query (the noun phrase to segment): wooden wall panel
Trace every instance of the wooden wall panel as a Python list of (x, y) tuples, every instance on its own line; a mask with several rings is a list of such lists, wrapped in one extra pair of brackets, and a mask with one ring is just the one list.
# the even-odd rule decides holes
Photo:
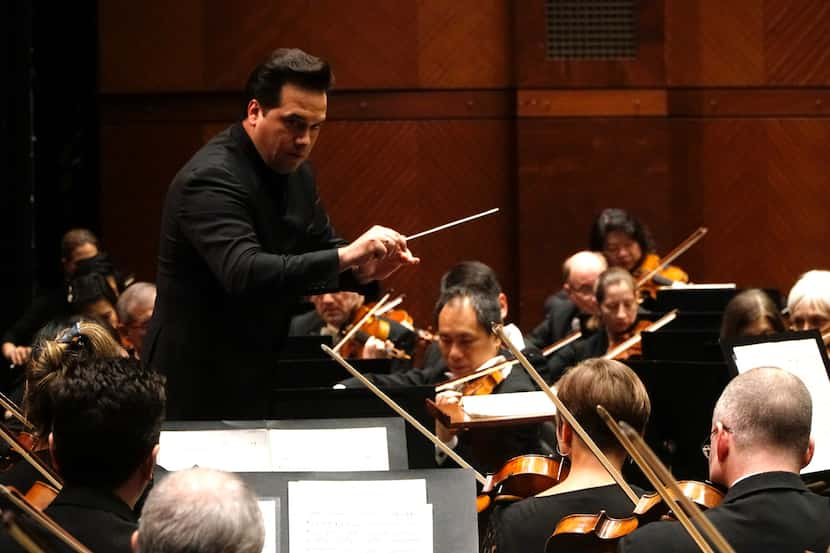
[[(668, 122), (662, 118), (553, 118), (520, 120), (518, 130), (519, 211), (520, 283), (523, 327), (528, 328), (539, 321), (543, 299), (561, 286), (561, 263), (568, 255), (587, 247), (591, 222), (605, 207), (619, 207), (630, 211), (648, 224), (657, 242), (659, 251), (668, 251), (700, 224), (700, 213), (689, 212), (685, 197), (677, 192), (670, 169), (671, 135)], [(697, 263), (683, 263), (693, 275), (697, 270)]]
[(764, 34), (766, 53), (766, 71), (769, 85), (830, 85), (830, 58), (827, 53), (830, 48), (830, 4), (824, 0), (766, 0), (765, 5), (765, 23)]
[(718, 0), (666, 0), (666, 38), (665, 45), (668, 84), (672, 86), (748, 86), (759, 85), (764, 82), (764, 27), (763, 12), (764, 0), (732, 0), (725, 2)]
[(663, 0), (643, 0), (636, 3), (638, 12), (638, 53), (635, 59), (595, 60), (582, 59), (570, 60), (552, 60), (546, 58), (546, 20), (543, 0), (520, 1), (514, 3), (514, 42), (516, 66), (516, 86), (520, 88), (544, 88), (629, 87), (661, 86), (665, 84), (664, 33)]
[(510, 81), (509, 36), (510, 3), (503, 0), (431, 0), (388, 2), (373, 0), (284, 0), (277, 2), (254, 0), (241, 5), (207, 0), (188, 0), (171, 6), (159, 0), (138, 3), (116, 0), (98, 3), (101, 34), (100, 87), (104, 93), (239, 90), (253, 67), (276, 47), (297, 47), (330, 60), (340, 89), (465, 88), (506, 87)]

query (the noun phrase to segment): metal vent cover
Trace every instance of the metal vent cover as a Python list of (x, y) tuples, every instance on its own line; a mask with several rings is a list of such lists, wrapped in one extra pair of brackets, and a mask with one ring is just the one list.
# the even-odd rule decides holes
[(546, 54), (548, 59), (631, 59), (637, 57), (637, 0), (545, 0), (546, 34)]

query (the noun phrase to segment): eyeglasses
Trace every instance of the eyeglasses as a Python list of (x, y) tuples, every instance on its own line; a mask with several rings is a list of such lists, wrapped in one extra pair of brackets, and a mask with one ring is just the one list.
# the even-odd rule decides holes
[(701, 447), (701, 451), (703, 455), (707, 460), (710, 458), (711, 450), (711, 440), (715, 433), (720, 429), (726, 432), (732, 432), (732, 430), (728, 427), (722, 423), (717, 423), (716, 428), (711, 431), (709, 435), (704, 441)]

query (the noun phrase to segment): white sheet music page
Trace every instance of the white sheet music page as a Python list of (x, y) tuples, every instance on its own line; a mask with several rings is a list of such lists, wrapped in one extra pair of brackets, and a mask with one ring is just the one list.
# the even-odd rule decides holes
[(363, 428), (312, 429), (273, 429), (269, 431), (272, 466), (272, 471), (291, 472), (369, 471), (389, 471), (389, 457), (386, 427), (368, 427)]
[(816, 339), (799, 339), (741, 346), (735, 346), (733, 350), (737, 368), (741, 373), (756, 367), (768, 366), (778, 367), (798, 376), (804, 383), (810, 392), (812, 400), (812, 436), (815, 442), (815, 451), (812, 461), (800, 472), (809, 473), (830, 470), (830, 383)]
[(359, 481), (311, 481), (289, 482), (289, 553), (433, 553), (432, 506), (426, 503), (426, 482), (422, 479), (407, 480)]
[(278, 540), (279, 532), (278, 526), (279, 518), (279, 498), (264, 498), (257, 501), (262, 513), (265, 532), (265, 542), (261, 553), (279, 553), (279, 544)]
[(267, 430), (238, 430), (165, 431), (161, 432), (158, 464), (168, 470), (173, 471), (199, 466), (232, 472), (264, 472), (272, 470)]
[(462, 406), (465, 412), (472, 417), (497, 417), (506, 416), (521, 417), (540, 416), (540, 415), (553, 417), (555, 413), (555, 407), (548, 396), (542, 390), (532, 392), (521, 392), (501, 394), (475, 395), (462, 397)]

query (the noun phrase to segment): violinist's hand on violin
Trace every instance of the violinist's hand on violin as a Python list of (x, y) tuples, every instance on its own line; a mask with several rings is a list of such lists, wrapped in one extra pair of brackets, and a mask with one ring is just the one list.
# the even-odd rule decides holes
[(381, 280), (389, 276), (404, 265), (413, 265), (419, 263), (419, 258), (413, 256), (407, 247), (405, 238), (400, 234), (392, 229), (380, 226), (374, 226), (352, 243), (338, 250), (341, 270), (352, 268), (359, 282), (364, 283), (374, 280)]
[[(447, 390), (439, 393), (436, 395), (435, 400), (436, 405), (441, 406), (461, 403), (462, 393), (451, 390)], [(447, 428), (439, 422), (436, 422), (436, 434), (444, 443), (449, 443), (458, 431)]]
[(380, 359), (388, 357), (387, 348), (387, 342), (379, 339), (373, 336), (369, 336), (364, 345), (361, 354), (361, 358), (366, 359)]

